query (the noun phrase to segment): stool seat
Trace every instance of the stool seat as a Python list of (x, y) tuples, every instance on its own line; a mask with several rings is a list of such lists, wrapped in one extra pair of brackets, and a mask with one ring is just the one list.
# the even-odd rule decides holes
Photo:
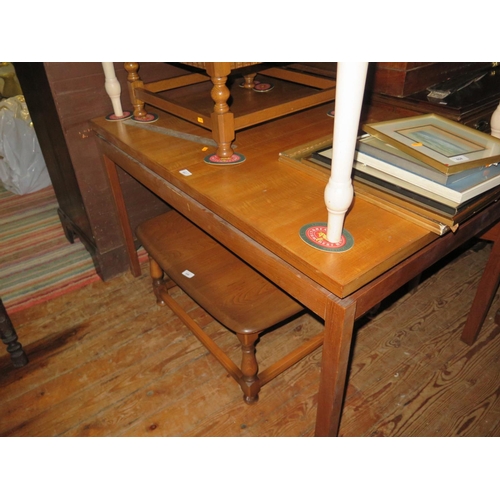
[[(172, 210), (139, 225), (136, 231), (137, 236), (149, 255), (153, 287), (159, 304), (168, 305), (219, 361), (241, 386), (246, 403), (256, 402), (261, 387), (321, 345), (323, 334), (317, 335), (259, 374), (255, 353), (255, 345), (261, 333), (303, 311), (303, 306), (297, 302), (226, 248), (174, 210)], [(214, 318), (238, 336), (242, 350), (241, 369), (224, 353), (167, 292), (174, 284), (178, 286)], [(168, 275), (169, 281), (164, 280), (164, 274)]]
[(163, 270), (179, 287), (212, 316), (233, 332), (246, 334), (260, 332), (269, 328), (301, 311), (303, 307), (298, 303), (216, 241), (174, 210), (140, 224), (136, 232), (139, 239), (150, 256), (154, 258)]

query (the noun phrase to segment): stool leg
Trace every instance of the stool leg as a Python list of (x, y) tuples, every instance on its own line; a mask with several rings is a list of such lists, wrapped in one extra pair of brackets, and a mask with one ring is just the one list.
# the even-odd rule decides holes
[(0, 300), (0, 336), (3, 343), (7, 345), (7, 351), (10, 355), (14, 367), (20, 367), (24, 366), (29, 362), (21, 344), (18, 342), (18, 338), (7, 312), (1, 299)]
[(250, 73), (252, 74), (248, 74), (244, 75), (244, 88), (246, 89), (250, 89), (250, 90), (254, 88), (254, 79), (256, 75), (256, 73)]
[(148, 254), (150, 266), (150, 273), (152, 280), (153, 290), (157, 299), (157, 304), (162, 306), (166, 305), (164, 301), (161, 297), (160, 291), (163, 289), (167, 290), (176, 286), (176, 283), (169, 278), (157, 262)]
[(241, 344), (242, 352), (242, 358), (241, 369), (243, 376), (241, 385), (244, 395), (243, 400), (248, 404), (256, 403), (258, 400), (258, 394), (260, 390), (260, 382), (257, 375), (258, 371), (258, 365), (255, 353), (255, 344), (258, 340), (259, 334), (237, 334), (239, 340)]
[(165, 285), (165, 280), (163, 279), (164, 275), (164, 271), (154, 259), (150, 255), (149, 257), (150, 269), (150, 273), (152, 281), (153, 290), (157, 300), (157, 304), (162, 306), (166, 305), (164, 301), (161, 297), (160, 292), (161, 288)]
[(144, 107), (144, 102), (136, 98), (135, 91), (136, 88), (142, 88), (144, 85), (138, 74), (139, 64), (134, 62), (124, 62), (124, 67), (128, 74), (127, 79), (130, 97), (131, 102), (134, 109), (133, 113), (134, 117), (138, 118), (142, 118), (146, 117), (147, 113)]
[(217, 63), (207, 63), (206, 71), (211, 78), (213, 85), (211, 92), (211, 96), (214, 102), (214, 107), (211, 115), (212, 131), (213, 137), (217, 143), (218, 147), (216, 153), (221, 159), (229, 159), (234, 154), (231, 145), (235, 137), (235, 131), (234, 116), (227, 103), (231, 93), (226, 85), (227, 78), (231, 71), (229, 63), (221, 62)]

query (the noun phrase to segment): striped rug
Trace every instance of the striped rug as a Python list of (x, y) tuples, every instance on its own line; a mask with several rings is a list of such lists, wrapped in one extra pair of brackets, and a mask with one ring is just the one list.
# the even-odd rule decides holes
[(64, 294), (100, 279), (96, 272), (90, 255), (79, 240), (72, 244), (66, 239), (57, 212), (58, 205), (52, 185), (37, 192), (25, 195), (17, 195), (5, 190), (0, 184), (0, 295), (9, 313), (15, 312)]

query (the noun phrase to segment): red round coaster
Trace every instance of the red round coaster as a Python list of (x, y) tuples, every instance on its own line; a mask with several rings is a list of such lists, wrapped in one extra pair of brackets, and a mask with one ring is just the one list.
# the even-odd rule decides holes
[(241, 163), (245, 161), (245, 156), (241, 154), (233, 153), (233, 155), (226, 159), (222, 158), (215, 154), (209, 155), (204, 158), (204, 161), (209, 164), (216, 165), (232, 165)]
[(159, 118), (158, 114), (152, 113), (148, 113), (143, 117), (135, 117), (131, 118), (135, 121), (142, 123), (149, 123), (156, 122)]
[(106, 120), (111, 121), (121, 121), (129, 119), (132, 117), (132, 112), (128, 111), (123, 111), (123, 115), (121, 116), (117, 116), (117, 115), (113, 113), (106, 116)]
[(270, 83), (257, 83), (257, 81), (253, 88), (254, 91), (257, 92), (267, 92), (273, 89), (274, 87), (274, 85)]
[(327, 225), (323, 221), (318, 223), (313, 223), (303, 226), (300, 230), (300, 235), (302, 240), (311, 246), (318, 249), (329, 252), (341, 252), (351, 249), (354, 243), (354, 240), (352, 236), (345, 228), (342, 233), (341, 241), (336, 243), (329, 242), (326, 238), (327, 234)]

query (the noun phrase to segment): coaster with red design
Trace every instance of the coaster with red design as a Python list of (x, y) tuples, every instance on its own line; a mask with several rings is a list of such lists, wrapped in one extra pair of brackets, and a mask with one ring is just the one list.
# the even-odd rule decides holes
[(216, 165), (233, 165), (241, 163), (246, 160), (245, 156), (241, 154), (233, 153), (232, 157), (226, 158), (222, 158), (215, 154), (209, 155), (204, 158), (204, 161), (209, 164)]
[(142, 123), (151, 123), (156, 122), (159, 118), (158, 114), (152, 113), (147, 113), (145, 116), (141, 117), (135, 117), (131, 118), (135, 121)]
[(324, 222), (319, 222), (315, 223), (311, 223), (304, 226), (300, 229), (300, 237), (304, 242), (317, 249), (328, 252), (343, 252), (349, 250), (354, 244), (354, 240), (351, 234), (345, 229), (343, 229), (341, 241), (337, 243), (331, 243), (326, 239), (327, 231), (327, 224)]
[(271, 91), (274, 87), (274, 85), (270, 83), (264, 82), (256, 82), (253, 87), (253, 91), (258, 92), (267, 92)]
[(118, 116), (115, 114), (114, 113), (107, 115), (105, 119), (108, 121), (121, 121), (129, 119), (132, 117), (132, 112), (128, 111), (123, 111), (123, 115), (122, 116)]

